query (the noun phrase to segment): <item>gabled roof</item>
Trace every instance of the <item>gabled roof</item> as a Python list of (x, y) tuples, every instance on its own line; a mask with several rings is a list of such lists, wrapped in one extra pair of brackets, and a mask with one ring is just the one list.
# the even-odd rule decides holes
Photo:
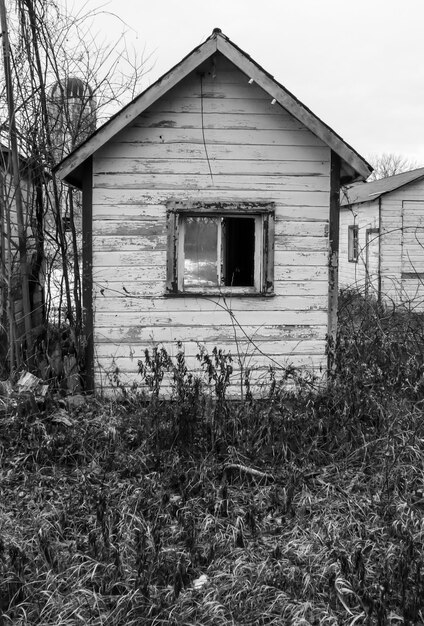
[(55, 168), (58, 176), (71, 184), (81, 187), (83, 163), (120, 131), (128, 125), (138, 116), (179, 82), (217, 52), (221, 53), (274, 99), (334, 151), (341, 158), (342, 168), (342, 182), (347, 183), (367, 178), (372, 170), (371, 166), (333, 130), (315, 115), (292, 94), (279, 83), (247, 54), (238, 47), (218, 29), (214, 29), (213, 33), (206, 41), (196, 48), (180, 62), (111, 118), (73, 151)]
[(418, 180), (424, 177), (424, 167), (366, 183), (357, 183), (347, 187), (341, 194), (341, 205), (344, 206), (361, 203), (374, 201), (383, 195), (389, 193)]

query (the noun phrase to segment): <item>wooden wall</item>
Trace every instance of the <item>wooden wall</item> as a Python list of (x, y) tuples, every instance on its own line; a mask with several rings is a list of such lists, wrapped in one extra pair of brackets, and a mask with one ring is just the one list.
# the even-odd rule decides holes
[[(380, 271), (381, 281), (380, 288), (382, 300), (389, 304), (404, 305), (416, 311), (424, 311), (424, 182), (418, 181), (381, 196), (381, 209), (378, 200), (342, 208), (340, 222), (340, 260), (339, 283), (344, 288), (355, 287), (364, 292), (366, 285), (366, 229), (379, 227), (379, 210), (381, 215), (380, 232)], [(359, 225), (359, 243), (360, 255), (357, 263), (348, 262), (348, 225)]]
[[(328, 229), (330, 166), (330, 149), (277, 104), (273, 105), (269, 96), (221, 56), (217, 56), (215, 68), (208, 62), (203, 78), (195, 71), (97, 153), (93, 161), (93, 252), (95, 360), (97, 383), (105, 390), (110, 384), (110, 373), (117, 366), (121, 382), (138, 381), (137, 362), (147, 347), (161, 342), (171, 354), (175, 354), (177, 340), (183, 341), (190, 365), (195, 368), (199, 341), (210, 350), (215, 346), (240, 354), (244, 364), (255, 368), (255, 377), (262, 380), (267, 374), (269, 366), (293, 364), (321, 371), (326, 365), (325, 349), (328, 297)], [(275, 241), (275, 296), (234, 298), (165, 297), (166, 247), (166, 202), (185, 199), (192, 201), (273, 201), (276, 208)], [(234, 313), (236, 324), (228, 312), (229, 306)]]
[[(392, 303), (410, 305), (415, 310), (424, 310), (424, 291), (423, 287), (424, 275), (416, 277), (406, 277), (405, 273), (413, 273), (414, 269), (423, 272), (422, 261), (424, 254), (424, 232), (423, 228), (424, 206), (424, 181), (420, 181), (410, 184), (382, 197), (382, 252), (381, 256), (382, 294)], [(418, 227), (415, 232), (414, 224)]]
[[(351, 207), (342, 207), (340, 213), (340, 236), (339, 259), (339, 286), (342, 288), (355, 288), (361, 291), (365, 291), (366, 275), (367, 249), (366, 234), (367, 229), (375, 229), (379, 228), (379, 205), (377, 201), (354, 205)], [(358, 234), (359, 256), (357, 262), (349, 261), (348, 250), (348, 234), (349, 226), (358, 225)]]
[[(18, 223), (14, 188), (12, 176), (9, 172), (8, 161), (2, 161), (2, 155), (0, 155), (0, 171), (0, 185), (0, 189), (2, 208), (0, 212), (2, 240), (0, 246), (3, 246), (1, 257), (3, 267), (0, 268), (0, 296), (1, 321), (9, 334), (10, 315), (14, 321), (14, 339), (18, 343), (24, 340), (24, 318), (22, 296), (22, 283), (19, 252)], [(30, 274), (30, 284), (32, 315), (32, 327), (36, 332), (40, 332), (40, 326), (44, 323), (43, 310), (44, 299), (41, 285), (42, 277), (38, 278), (37, 282), (31, 282), (32, 263), (36, 253), (36, 223), (34, 215), (35, 211), (35, 202), (34, 193), (29, 176), (22, 171), (20, 181), (22, 197), (24, 226), (26, 236), (27, 256)], [(8, 284), (10, 286), (11, 302), (8, 298)], [(11, 245), (9, 247), (9, 239), (8, 234), (9, 232)]]

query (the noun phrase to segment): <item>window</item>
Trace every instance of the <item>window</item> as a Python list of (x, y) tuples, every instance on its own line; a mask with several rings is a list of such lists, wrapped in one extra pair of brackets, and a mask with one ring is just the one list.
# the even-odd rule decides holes
[(62, 227), (64, 232), (70, 232), (72, 231), (72, 227), (71, 220), (70, 216), (64, 216), (62, 219)]
[(274, 215), (273, 206), (255, 203), (229, 204), (199, 204), (188, 206), (172, 205), (168, 212), (168, 274), (167, 289), (169, 293), (190, 293), (203, 294), (220, 293), (269, 295), (273, 290), (273, 227)]
[(358, 225), (352, 225), (348, 227), (348, 258), (349, 262), (357, 262), (359, 254), (358, 231)]

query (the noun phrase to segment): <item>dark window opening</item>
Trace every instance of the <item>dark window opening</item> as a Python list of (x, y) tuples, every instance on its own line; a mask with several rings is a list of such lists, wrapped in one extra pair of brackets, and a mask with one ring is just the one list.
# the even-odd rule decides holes
[(224, 284), (227, 286), (241, 287), (248, 286), (254, 286), (255, 239), (255, 218), (250, 218), (227, 217), (223, 219), (224, 249)]
[(72, 230), (71, 218), (69, 216), (65, 216), (62, 218), (63, 230), (65, 232), (71, 232)]
[(348, 227), (348, 261), (353, 262), (357, 262), (359, 257), (359, 230), (357, 225), (353, 225)]

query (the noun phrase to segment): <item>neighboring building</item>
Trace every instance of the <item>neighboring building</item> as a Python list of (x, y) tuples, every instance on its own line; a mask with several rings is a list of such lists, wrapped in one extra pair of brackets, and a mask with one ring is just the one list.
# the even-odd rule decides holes
[[(310, 368), (318, 373), (327, 371), (327, 334), (334, 338), (336, 323), (340, 184), (367, 179), (372, 169), (349, 145), (216, 28), (207, 40), (93, 134), (58, 166), (59, 177), (83, 190), (84, 303), (91, 380), (97, 390), (109, 391), (115, 370), (122, 384), (139, 380), (137, 363), (146, 349), (159, 344), (175, 355), (177, 340), (183, 343), (189, 366), (199, 367), (195, 357), (201, 344), (231, 351), (237, 361), (253, 369), (256, 383), (276, 364)], [(235, 373), (234, 382), (238, 390), (240, 378)]]
[[(8, 359), (11, 336), (15, 350), (14, 366), (19, 365), (25, 333), (24, 325), (18, 232), (18, 219), (15, 198), (15, 192), (11, 172), (11, 156), (9, 148), (0, 142), (0, 363), (0, 374)], [(44, 319), (43, 269), (43, 253), (37, 233), (38, 223), (36, 201), (36, 193), (33, 185), (29, 163), (22, 155), (19, 160), (20, 170), (20, 183), (23, 207), (23, 225), (26, 238), (26, 245), (29, 274), (29, 294), (31, 314), (31, 326), (34, 338), (42, 331)]]
[(424, 168), (420, 168), (368, 183), (358, 183), (343, 189), (341, 196), (340, 227), (340, 286), (347, 288), (353, 287), (374, 295), (387, 303), (404, 304), (416, 310), (424, 310)]

